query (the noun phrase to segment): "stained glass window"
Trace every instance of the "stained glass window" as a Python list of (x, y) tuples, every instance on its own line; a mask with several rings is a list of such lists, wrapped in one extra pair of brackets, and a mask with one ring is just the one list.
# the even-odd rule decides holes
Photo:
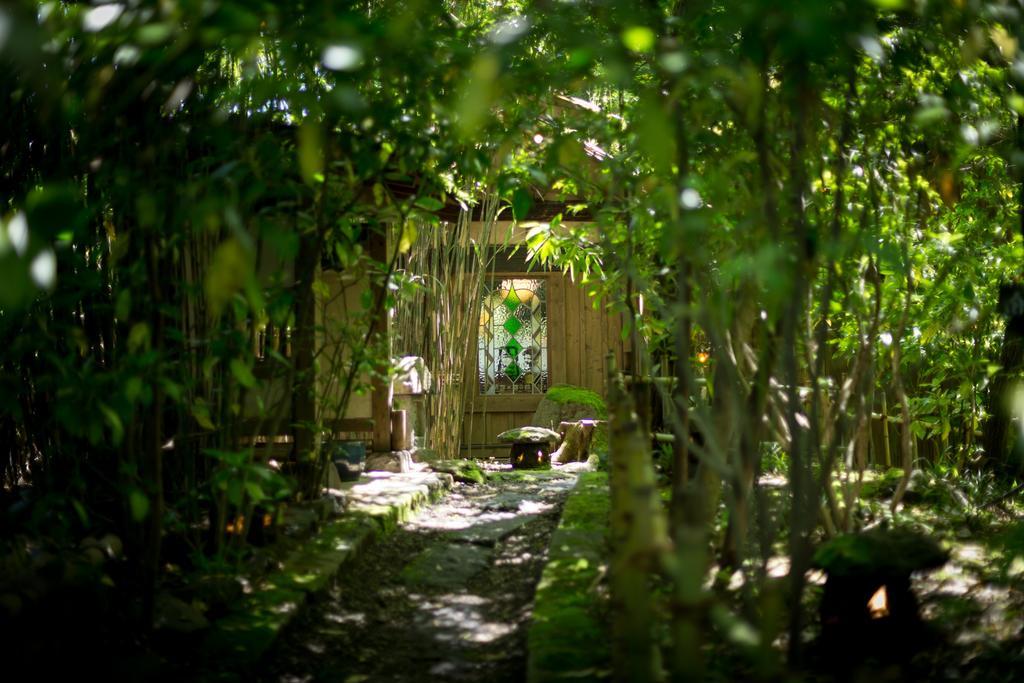
[(545, 279), (502, 279), (493, 281), (485, 290), (482, 301), (478, 342), (478, 367), (480, 391), (483, 395), (544, 393), (549, 387), (546, 300), (547, 295)]

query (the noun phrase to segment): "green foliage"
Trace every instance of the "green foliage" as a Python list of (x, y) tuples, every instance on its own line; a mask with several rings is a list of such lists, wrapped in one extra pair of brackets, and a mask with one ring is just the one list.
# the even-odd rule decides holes
[[(787, 471), (792, 482), (791, 554), (800, 561), (823, 509), (835, 532), (856, 526), (855, 485), (831, 487), (835, 470), (854, 483), (864, 468), (931, 460), (974, 498), (990, 484), (965, 474), (981, 463), (1008, 462), (1003, 443), (982, 448), (983, 432), (1005, 408), (1003, 392), (1021, 379), (997, 304), (1001, 285), (1018, 281), (1024, 252), (1019, 223), (1024, 15), (1006, 0), (960, 2), (589, 2), (291, 4), (185, 0), (103, 5), (22, 1), (0, 7), (0, 443), (0, 481), (5, 491), (28, 483), (36, 530), (108, 525), (130, 539), (129, 559), (150, 584), (158, 570), (165, 535), (214, 556), (245, 554), (241, 539), (224, 540), (224, 528), (260, 504), (317, 492), (325, 459), (319, 445), (329, 419), (344, 416), (352, 397), (388, 375), (389, 341), (373, 324), (423, 286), (401, 270), (422, 226), (440, 226), (438, 213), (489, 192), (508, 203), (512, 220), (524, 221), (551, 199), (564, 202), (554, 217), (526, 227), (525, 247), (533, 263), (562, 269), (624, 321), (623, 339), (631, 339), (632, 372), (690, 379), (679, 407), (702, 438), (702, 504), (747, 515), (752, 472)], [(280, 471), (250, 442), (255, 435), (288, 433), (303, 451)], [(958, 488), (930, 480), (909, 494), (963, 512)], [(599, 395), (557, 384), (547, 398), (607, 410)], [(864, 486), (870, 497), (898, 494), (902, 473)], [(373, 284), (349, 299), (335, 288), (354, 282)]]

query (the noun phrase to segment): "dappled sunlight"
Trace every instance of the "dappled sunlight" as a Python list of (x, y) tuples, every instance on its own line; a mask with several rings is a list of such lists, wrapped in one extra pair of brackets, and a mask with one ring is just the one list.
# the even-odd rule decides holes
[(365, 613), (359, 612), (326, 612), (324, 615), (325, 620), (340, 624), (351, 624), (359, 626), (365, 625), (367, 620)]
[[(532, 595), (546, 552), (545, 547), (560, 505), (574, 479), (512, 479), (495, 484), (471, 485), (457, 484), (448, 496), (397, 527), (386, 543), (375, 547), (330, 589), (329, 598), (313, 605), (313, 610), (292, 630), (272, 663), (276, 681), (330, 678), (372, 680), (407, 677), (410, 672), (426, 672), (434, 678), (465, 677), (471, 680), (492, 680), (498, 673), (525, 666), (525, 627), (532, 611)], [(384, 482), (390, 477), (374, 477), (372, 482)]]
[(783, 556), (776, 556), (769, 558), (767, 564), (767, 571), (769, 576), (773, 578), (780, 578), (788, 575), (791, 563), (789, 557)]
[(420, 612), (419, 619), (431, 628), (434, 638), (440, 641), (453, 642), (489, 643), (509, 635), (515, 628), (516, 624), (486, 619), (484, 608), (490, 604), (489, 600), (478, 595), (468, 594), (449, 593), (433, 596), (429, 599), (414, 595), (408, 596)]

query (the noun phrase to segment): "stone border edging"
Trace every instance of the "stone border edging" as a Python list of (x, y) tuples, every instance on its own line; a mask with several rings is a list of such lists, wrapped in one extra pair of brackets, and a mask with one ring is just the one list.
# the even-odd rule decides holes
[(362, 550), (412, 517), (418, 508), (445, 497), (454, 480), (447, 473), (415, 472), (401, 475), (377, 475), (348, 487), (349, 508), (341, 517), (328, 523), (311, 539), (292, 553), (283, 563), (283, 567), (266, 578), (259, 586), (245, 597), (238, 608), (213, 624), (202, 646), (200, 661), (215, 673), (214, 680), (237, 680), (252, 670), (271, 646), (279, 633), (297, 614), (310, 597), (324, 590), (344, 565), (355, 559)]
[(606, 616), (608, 599), (600, 584), (605, 575), (608, 552), (610, 497), (607, 472), (583, 472), (564, 505), (561, 518), (549, 545), (549, 557), (536, 591), (532, 619), (529, 627), (527, 678), (528, 683), (570, 680), (599, 680), (610, 676), (610, 633)]

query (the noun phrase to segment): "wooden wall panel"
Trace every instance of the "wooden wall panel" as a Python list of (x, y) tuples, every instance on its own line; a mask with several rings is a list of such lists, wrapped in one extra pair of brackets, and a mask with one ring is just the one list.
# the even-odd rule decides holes
[[(578, 385), (582, 383), (581, 371), (582, 313), (580, 305), (581, 289), (565, 277), (563, 281), (565, 288), (565, 321), (566, 333), (564, 342), (566, 351), (566, 373), (563, 381), (569, 384)], [(551, 383), (560, 383), (556, 377)]]
[(554, 383), (566, 377), (567, 357), (565, 340), (567, 334), (566, 297), (567, 281), (559, 277), (550, 277), (549, 281), (548, 294), (548, 333), (549, 383)]
[(585, 346), (585, 356), (582, 360), (586, 369), (585, 387), (593, 388), (601, 394), (605, 394), (605, 387), (604, 358), (607, 352), (607, 348), (605, 336), (605, 315), (600, 305), (595, 309), (593, 298), (587, 296), (585, 291), (582, 296), (586, 313), (584, 317), (587, 333), (587, 342)]

